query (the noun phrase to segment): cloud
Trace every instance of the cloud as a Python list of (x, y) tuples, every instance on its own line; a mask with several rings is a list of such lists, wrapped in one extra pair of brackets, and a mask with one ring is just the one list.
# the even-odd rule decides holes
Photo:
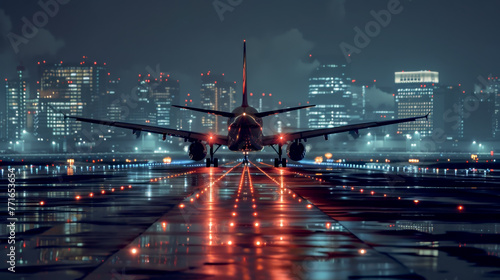
[(65, 44), (62, 39), (56, 39), (52, 33), (46, 29), (40, 28), (38, 32), (34, 38), (30, 39), (26, 45), (20, 47), (20, 52), (21, 56), (26, 57), (33, 57), (41, 55), (49, 55), (54, 56)]
[(283, 100), (300, 101), (305, 102), (307, 98), (308, 88), (308, 80), (309, 74), (320, 64), (316, 61), (312, 62), (307, 60), (308, 54), (315, 45), (311, 42), (306, 40), (298, 29), (292, 29), (280, 34), (273, 36), (249, 40), (252, 51), (248, 53), (248, 67), (249, 71), (248, 82), (250, 92), (261, 93), (273, 93)]
[(365, 98), (367, 107), (371, 107), (374, 109), (376, 109), (382, 106), (384, 106), (387, 108), (392, 108), (394, 105), (394, 98), (391, 93), (386, 92), (380, 89), (375, 86), (366, 89), (366, 93)]
[[(41, 55), (55, 55), (65, 44), (62, 39), (58, 39), (48, 30), (44, 28), (38, 28), (36, 32), (32, 38), (27, 38), (23, 37), (21, 32), (23, 23), (25, 22), (19, 21), (19, 25), (13, 29), (13, 25), (10, 17), (6, 14), (4, 10), (0, 9), (0, 53), (5, 55), (9, 53), (23, 59), (30, 58)], [(19, 44), (19, 53), (16, 54), (9, 38), (9, 33), (11, 38), (16, 35), (23, 39), (20, 41), (24, 42)]]
[[(40, 27), (33, 38), (27, 39), (27, 43), (22, 43), (18, 46), (19, 50), (17, 55), (8, 37), (9, 34), (15, 34), (21, 37), (22, 21), (19, 21), (19, 26), (13, 26), (10, 16), (7, 15), (3, 9), (0, 9), (0, 61), (3, 61), (0, 65), (0, 75), (11, 76), (14, 72), (16, 66), (25, 61), (31, 61), (36, 57), (44, 55), (54, 56), (65, 44), (62, 39), (58, 39), (48, 30)], [(29, 65), (24, 65), (28, 67), (28, 73), (29, 71)]]

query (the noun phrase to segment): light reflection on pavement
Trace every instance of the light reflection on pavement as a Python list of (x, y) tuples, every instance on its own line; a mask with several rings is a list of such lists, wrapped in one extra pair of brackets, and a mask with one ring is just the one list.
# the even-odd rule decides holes
[[(462, 178), (458, 181), (452, 176), (394, 173), (370, 170), (319, 168), (275, 168), (263, 163), (252, 164), (248, 167), (233, 162), (219, 168), (173, 166), (167, 167), (148, 166), (110, 170), (99, 166), (70, 168), (26, 168), (19, 171), (17, 217), (18, 271), (15, 275), (6, 272), (6, 263), (1, 266), (0, 279), (196, 279), (200, 278), (223, 279), (345, 279), (349, 278), (464, 279), (493, 278), (498, 275), (499, 231), (498, 189), (494, 178)], [(0, 230), (2, 237), (7, 235), (5, 227)]]
[(343, 279), (354, 276), (372, 277), (377, 276), (420, 278), (395, 260), (378, 252), (357, 238), (336, 222), (287, 187), (283, 177), (283, 169), (274, 168), (266, 171), (253, 165), (249, 167), (239, 165), (228, 170), (211, 168), (201, 171), (209, 180), (162, 217), (126, 247), (115, 254), (84, 279), (108, 279), (120, 274), (142, 279), (159, 277), (193, 278), (213, 276), (217, 279), (333, 279)]

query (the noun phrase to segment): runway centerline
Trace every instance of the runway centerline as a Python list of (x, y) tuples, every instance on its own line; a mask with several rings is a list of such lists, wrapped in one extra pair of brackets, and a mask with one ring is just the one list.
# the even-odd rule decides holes
[(344, 279), (353, 275), (361, 277), (382, 276), (413, 276), (409, 270), (396, 261), (378, 252), (347, 231), (344, 227), (287, 187), (285, 177), (289, 173), (281, 168), (262, 169), (254, 164), (250, 166), (238, 165), (231, 168), (208, 168), (199, 171), (208, 183), (198, 186), (195, 191), (155, 222), (143, 233), (87, 276), (86, 279), (103, 279), (115, 277), (117, 273), (142, 279), (174, 275), (178, 278), (207, 277), (212, 276), (219, 279), (331, 279), (332, 274)]

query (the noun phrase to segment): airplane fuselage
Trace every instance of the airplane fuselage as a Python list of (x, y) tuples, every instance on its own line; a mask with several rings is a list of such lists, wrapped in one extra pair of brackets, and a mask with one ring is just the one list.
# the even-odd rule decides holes
[(257, 112), (255, 108), (248, 106), (244, 107), (239, 107), (233, 110), (235, 117), (229, 118), (228, 121), (228, 148), (232, 151), (241, 151), (245, 152), (254, 151), (261, 151), (264, 147), (262, 143), (262, 119), (255, 116)]

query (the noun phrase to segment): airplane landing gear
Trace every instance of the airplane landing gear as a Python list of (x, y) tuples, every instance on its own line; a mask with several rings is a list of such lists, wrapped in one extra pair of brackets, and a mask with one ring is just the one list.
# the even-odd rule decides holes
[(218, 167), (218, 158), (212, 158), (214, 159), (207, 158), (206, 161), (206, 167), (210, 167), (213, 163), (213, 167)]
[(248, 157), (248, 153), (245, 152), (244, 154), (243, 163), (244, 165), (248, 165), (249, 163)]
[(206, 161), (206, 167), (211, 167), (209, 166), (213, 165), (213, 167), (218, 167), (218, 158), (214, 158), (214, 156), (215, 152), (219, 149), (221, 145), (218, 145), (218, 146), (214, 152), (213, 145), (212, 143), (210, 146), (210, 158), (207, 158)]
[(276, 152), (278, 154), (278, 158), (275, 158), (274, 162), (274, 166), (277, 167), (281, 166), (280, 165), (280, 163), (282, 167), (286, 167), (287, 162), (286, 158), (282, 158), (282, 145), (278, 145), (278, 150), (275, 149), (274, 146), (271, 146)]

